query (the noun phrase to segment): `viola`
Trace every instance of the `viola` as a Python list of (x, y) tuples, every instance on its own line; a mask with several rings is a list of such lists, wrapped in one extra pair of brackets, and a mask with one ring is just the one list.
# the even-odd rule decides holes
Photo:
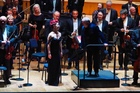
[[(38, 34), (39, 36), (38, 31), (35, 27), (35, 30), (32, 31), (32, 38), (37, 39), (35, 40), (39, 40), (39, 38)], [(36, 24), (36, 23), (35, 22), (35, 24)]]
[(124, 49), (126, 45), (125, 42), (130, 40), (131, 39), (130, 35), (126, 34), (128, 35), (124, 35), (123, 37), (124, 43), (123, 41), (122, 46)]
[(72, 43), (71, 48), (74, 49), (78, 49), (79, 47), (79, 43), (77, 35), (76, 37), (75, 35), (72, 39)]
[[(125, 48), (126, 44), (126, 41), (130, 41), (130, 37), (131, 38), (129, 34), (126, 33), (126, 31), (124, 33), (123, 40), (125, 41), (122, 43), (122, 47)], [(127, 27), (125, 27), (125, 30), (127, 29), (129, 28)]]
[(6, 52), (5, 59), (10, 60), (12, 57), (12, 53), (14, 50), (14, 46), (10, 45), (6, 50)]
[(140, 48), (138, 48), (136, 52), (138, 56), (137, 60), (134, 62), (134, 69), (136, 72), (140, 72)]

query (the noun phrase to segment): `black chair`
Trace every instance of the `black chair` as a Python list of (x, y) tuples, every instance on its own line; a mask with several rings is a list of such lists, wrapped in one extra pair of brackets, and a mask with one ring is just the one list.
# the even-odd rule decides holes
[[(38, 63), (38, 67), (37, 65), (38, 68), (38, 71), (40, 71), (40, 64), (42, 63), (41, 60), (42, 57), (46, 57), (46, 52), (45, 51), (43, 52), (36, 52), (31, 54), (31, 59), (30, 60), (34, 59), (32, 58), (37, 58)], [(30, 45), (29, 43), (30, 49), (34, 49), (38, 47), (38, 44), (36, 39), (30, 39), (29, 41)], [(29, 62), (29, 64), (30, 64), (30, 63)]]
[(46, 75), (48, 67), (48, 62), (44, 63), (42, 74), (42, 79), (41, 77), (42, 81), (44, 76), (44, 70), (45, 72), (45, 83), (46, 81)]

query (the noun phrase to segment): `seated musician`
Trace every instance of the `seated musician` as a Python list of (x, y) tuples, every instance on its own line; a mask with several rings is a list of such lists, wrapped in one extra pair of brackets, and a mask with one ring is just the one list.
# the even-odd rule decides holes
[(140, 68), (140, 64), (139, 66), (140, 62), (139, 60), (140, 56), (140, 50), (139, 52), (140, 48), (139, 50), (140, 46), (140, 29), (137, 29), (133, 31), (131, 37), (131, 43), (133, 47), (132, 58), (133, 60), (132, 63), (133, 68), (134, 66), (133, 70), (134, 68), (133, 73), (133, 80), (132, 85), (137, 85), (138, 83), (138, 73), (140, 70), (140, 69), (137, 68)]
[(8, 68), (6, 69), (8, 70), (4, 71), (4, 80), (6, 84), (11, 84), (10, 80), (9, 79), (10, 74), (11, 70), (10, 65), (10, 60), (12, 56), (11, 53), (13, 49), (11, 46), (14, 42), (16, 40), (15, 35), (15, 28), (12, 27), (12, 29), (10, 26), (6, 25), (7, 21), (7, 18), (5, 16), (1, 16), (0, 19), (0, 26), (1, 24), (0, 29), (0, 65), (2, 65)]
[[(68, 67), (66, 68), (70, 69), (71, 68), (71, 64), (72, 60), (70, 59), (74, 52), (76, 51), (74, 47), (72, 47), (73, 43), (74, 43), (71, 37), (72, 35), (72, 37), (77, 36), (79, 36), (81, 34), (80, 30), (81, 32), (82, 23), (80, 18), (78, 18), (78, 11), (77, 10), (73, 10), (72, 13), (72, 17), (66, 21), (67, 35), (68, 37), (66, 41), (66, 44), (69, 51), (68, 56)], [(75, 67), (77, 70), (78, 63), (79, 63), (77, 59)]]

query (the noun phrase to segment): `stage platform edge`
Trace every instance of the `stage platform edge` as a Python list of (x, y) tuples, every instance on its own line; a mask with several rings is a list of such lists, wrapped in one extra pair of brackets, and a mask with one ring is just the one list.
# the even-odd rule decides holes
[[(84, 88), (107, 88), (120, 87), (120, 80), (115, 74), (115, 78), (114, 75), (111, 71), (107, 70), (100, 70), (99, 73), (99, 77), (92, 77), (94, 76), (88, 77), (86, 75), (87, 71), (85, 71), (85, 78), (84, 77), (84, 71), (82, 70), (80, 70), (79, 73), (79, 87)], [(78, 70), (72, 70), (71, 73), (71, 79), (72, 79), (74, 83), (78, 85)], [(92, 71), (92, 74), (94, 74), (94, 71)]]

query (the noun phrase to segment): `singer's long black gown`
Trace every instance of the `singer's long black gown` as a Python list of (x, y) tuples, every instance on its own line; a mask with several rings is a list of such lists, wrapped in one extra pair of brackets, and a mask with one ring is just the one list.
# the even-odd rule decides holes
[(48, 60), (48, 84), (51, 85), (58, 86), (59, 82), (60, 72), (61, 72), (60, 65), (60, 47), (59, 43), (61, 42), (61, 38), (59, 38), (59, 39), (53, 38), (51, 42), (49, 43), (51, 43), (50, 46), (50, 47), (52, 58)]

